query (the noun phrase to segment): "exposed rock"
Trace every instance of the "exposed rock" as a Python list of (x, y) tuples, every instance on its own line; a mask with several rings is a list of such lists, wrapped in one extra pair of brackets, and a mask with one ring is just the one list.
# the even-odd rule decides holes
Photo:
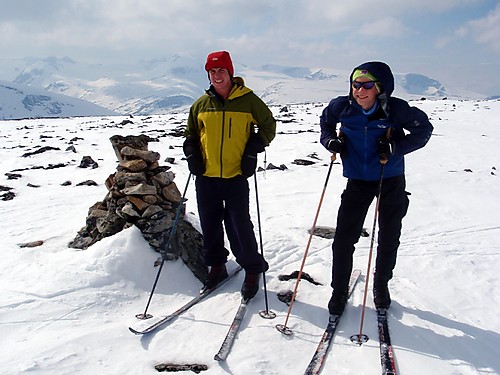
[(8, 201), (13, 199), (16, 195), (15, 193), (11, 191), (7, 191), (6, 193), (0, 195), (0, 199), (3, 201)]
[(135, 160), (121, 161), (118, 165), (124, 169), (129, 170), (133, 172), (137, 172), (143, 170), (147, 167), (147, 163), (144, 160), (139, 159)]
[(128, 160), (131, 158), (131, 159), (136, 160), (141, 160), (141, 159), (147, 163), (154, 163), (154, 162), (159, 160), (160, 158), (160, 154), (156, 152), (135, 149), (129, 146), (124, 146), (121, 150), (120, 152), (123, 157)]
[(5, 173), (5, 177), (6, 176), (8, 180), (13, 180), (17, 179), (22, 178), (22, 175), (21, 174), (11, 173)]
[(84, 156), (81, 161), (81, 162), (79, 166), (81, 168), (89, 168), (93, 169), (98, 168), (98, 163), (93, 160), (90, 156)]
[(36, 240), (38, 241), (33, 241), (31, 242), (18, 244), (19, 247), (24, 248), (30, 248), (37, 247), (43, 245), (44, 241), (42, 240)]
[[(106, 179), (105, 184), (108, 192), (103, 200), (90, 207), (86, 221), (86, 226), (80, 230), (69, 246), (74, 248), (85, 249), (105, 237), (113, 235), (132, 225), (137, 226), (152, 248), (159, 252), (165, 260), (181, 258), (195, 276), (202, 281), (206, 279), (208, 271), (203, 261), (202, 252), (203, 239), (201, 234), (188, 222), (183, 219), (185, 209), (182, 205), (182, 196), (174, 181), (175, 176), (168, 166), (159, 166), (160, 154), (148, 150), (148, 142), (155, 139), (142, 135), (122, 137), (117, 135), (110, 138), (112, 144), (119, 161), (117, 171)], [(170, 239), (173, 228), (175, 228), (174, 236)], [(179, 212), (178, 222), (174, 221)]]
[(60, 150), (60, 148), (48, 146), (44, 146), (33, 152), (29, 152), (22, 155), (22, 157), (27, 157), (38, 154), (43, 153), (47, 151), (56, 150)]
[(266, 168), (266, 170), (287, 170), (288, 168), (283, 164), (278, 167), (274, 165), (271, 163), (269, 163)]
[[(335, 235), (336, 228), (332, 227), (322, 226), (316, 226), (313, 233), (314, 235), (327, 239), (333, 239)], [(369, 237), (369, 234), (366, 228), (362, 228), (361, 235), (361, 237)], [(309, 228), (308, 233), (310, 233), (310, 229)]]
[(166, 363), (155, 364), (155, 369), (159, 372), (174, 372), (187, 371), (191, 371), (197, 374), (201, 373), (200, 372), (208, 370), (208, 366), (204, 364), (186, 364)]
[[(297, 279), (299, 274), (299, 271), (295, 271), (288, 275), (279, 275), (278, 278), (281, 281), (287, 281), (291, 279)], [(301, 276), (301, 280), (305, 280), (315, 285), (322, 285), (322, 284), (314, 280), (308, 273), (302, 271)]]
[(311, 165), (316, 163), (313, 161), (302, 159), (294, 159), (296, 160), (292, 161), (292, 165), (293, 164), (306, 166)]
[(91, 180), (85, 180), (87, 181), (83, 181), (77, 184), (76, 186), (98, 186), (98, 185), (95, 181)]

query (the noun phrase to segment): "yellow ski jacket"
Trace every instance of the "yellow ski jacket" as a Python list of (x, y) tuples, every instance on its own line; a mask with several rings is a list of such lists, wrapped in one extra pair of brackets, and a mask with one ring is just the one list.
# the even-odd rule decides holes
[(223, 102), (211, 89), (207, 90), (205, 94), (194, 102), (190, 109), (185, 136), (195, 136), (199, 137), (202, 153), (206, 168), (204, 176), (210, 177), (231, 178), (241, 174), (241, 161), (244, 150), (251, 133), (257, 128), (258, 134), (266, 146), (274, 139), (276, 130), (276, 123), (271, 111), (263, 101), (250, 89), (242, 85), (234, 84), (227, 100)]

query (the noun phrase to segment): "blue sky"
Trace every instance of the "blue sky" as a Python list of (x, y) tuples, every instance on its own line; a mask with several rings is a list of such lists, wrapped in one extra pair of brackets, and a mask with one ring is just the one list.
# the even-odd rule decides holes
[(487, 82), (491, 69), (498, 69), (500, 56), (500, 2), (496, 0), (421, 0), (417, 3), (398, 0), (363, 0), (344, 2), (333, 0), (233, 0), (168, 0), (43, 0), (21, 0), (2, 5), (0, 17), (0, 36), (1, 60), (28, 56), (45, 57), (53, 55), (59, 57), (68, 56), (76, 60), (95, 62), (150, 59), (180, 53), (203, 60), (208, 52), (221, 49), (229, 50), (237, 63), (253, 66), (272, 64), (349, 69), (367, 60), (384, 60), (397, 72), (416, 72), (441, 80), (467, 77), (471, 89), (480, 87), (490, 94), (499, 93), (493, 82)]

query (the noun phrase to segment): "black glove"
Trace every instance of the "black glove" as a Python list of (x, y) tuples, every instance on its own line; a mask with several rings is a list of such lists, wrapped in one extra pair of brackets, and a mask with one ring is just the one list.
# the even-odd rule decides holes
[(194, 136), (190, 136), (186, 138), (183, 144), (183, 149), (188, 165), (189, 170), (192, 174), (196, 176), (200, 176), (204, 174), (205, 170), (205, 166), (198, 138)]
[(394, 145), (392, 141), (385, 135), (377, 139), (377, 152), (381, 160), (387, 160), (393, 155), (394, 151)]
[(326, 145), (328, 150), (334, 153), (341, 153), (343, 149), (344, 141), (344, 137), (340, 136), (340, 137), (333, 138), (329, 140), (328, 141)]
[(264, 142), (260, 136), (255, 133), (251, 133), (251, 134), (245, 148), (244, 152), (242, 156), (241, 165), (241, 169), (242, 173), (246, 178), (251, 177), (255, 173), (257, 165), (257, 154), (265, 150), (265, 146)]
[(252, 131), (246, 145), (246, 149), (255, 153), (260, 153), (264, 151), (266, 146), (262, 138), (258, 133), (253, 133)]

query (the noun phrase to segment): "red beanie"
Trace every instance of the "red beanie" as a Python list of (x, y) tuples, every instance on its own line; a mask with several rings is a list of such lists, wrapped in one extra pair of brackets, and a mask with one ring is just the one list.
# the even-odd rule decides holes
[(205, 69), (207, 72), (211, 69), (216, 68), (223, 68), (227, 69), (231, 77), (234, 76), (234, 70), (231, 58), (227, 51), (218, 51), (210, 53), (207, 57), (207, 60), (205, 65)]

